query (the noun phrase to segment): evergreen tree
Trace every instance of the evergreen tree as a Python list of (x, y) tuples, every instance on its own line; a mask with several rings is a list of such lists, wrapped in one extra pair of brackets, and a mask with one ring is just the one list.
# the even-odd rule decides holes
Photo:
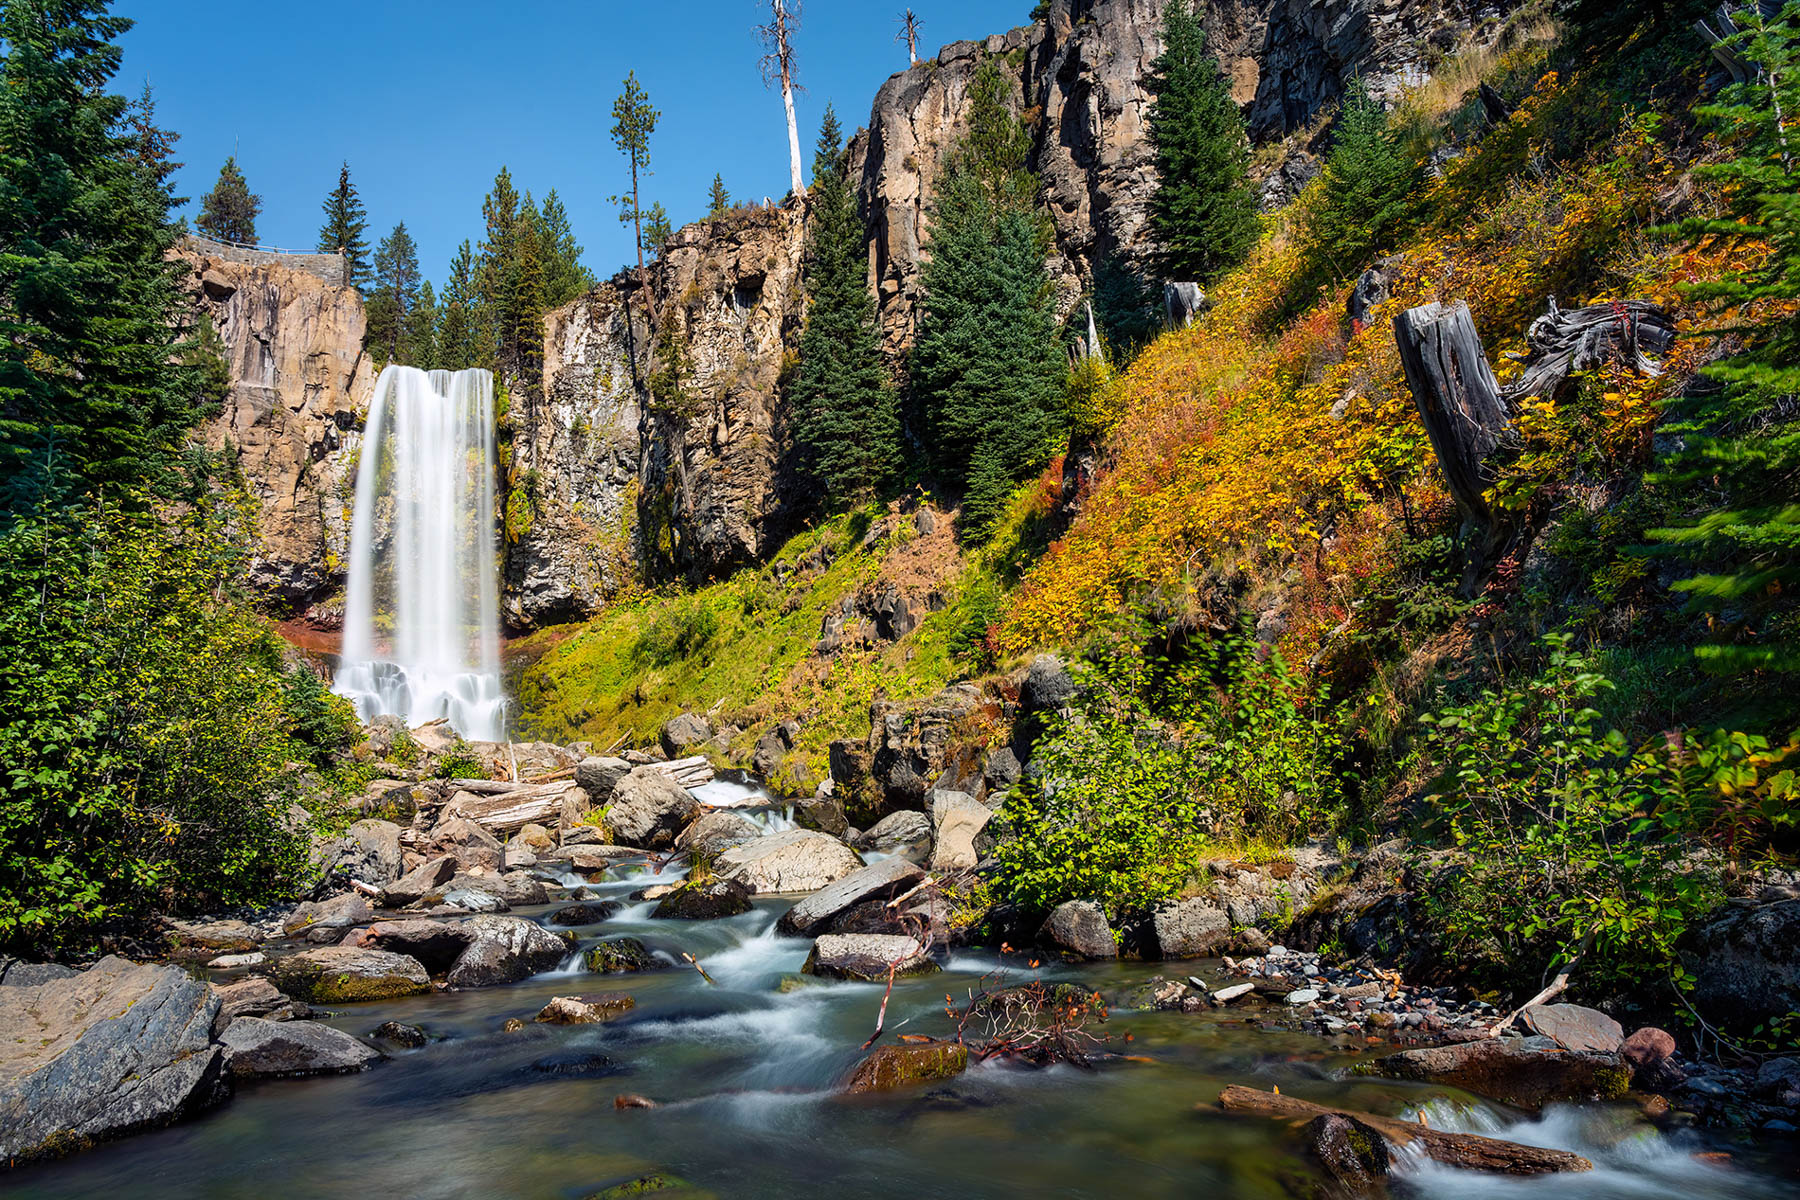
[(345, 161), (341, 166), (338, 184), (327, 196), (322, 206), (325, 219), (318, 236), (317, 249), (321, 254), (340, 253), (345, 257), (345, 283), (361, 291), (368, 282), (368, 246), (364, 235), (367, 229), (366, 210), (351, 180), (348, 165)]
[(590, 290), (596, 282), (591, 272), (581, 264), (582, 247), (576, 242), (568, 215), (556, 191), (553, 187), (543, 201), (539, 219), (544, 265), (543, 303), (546, 310), (558, 308)]
[(990, 63), (976, 77), (969, 130), (952, 150), (931, 216), (929, 242), (931, 256), (922, 274), (925, 295), (911, 359), (912, 380), (938, 469), (951, 484), (968, 487), (961, 529), (967, 538), (982, 535), (998, 511), (1003, 491), (1041, 463), (1059, 422), (1057, 398), (1064, 367), (1044, 258), (1048, 237), (1046, 221), (1035, 205), (1036, 179), (1026, 168), (1028, 141), (1021, 124), (1004, 105), (1004, 82)]
[(1679, 448), (1665, 458), (1651, 482), (1688, 510), (1686, 518), (1650, 534), (1661, 550), (1684, 561), (1694, 573), (1675, 585), (1706, 618), (1711, 637), (1697, 650), (1703, 665), (1723, 673), (1749, 670), (1800, 671), (1800, 412), (1800, 328), (1792, 314), (1800, 295), (1800, 144), (1788, 122), (1800, 106), (1800, 4), (1789, 3), (1776, 20), (1765, 22), (1753, 7), (1737, 18), (1745, 26), (1731, 44), (1760, 70), (1752, 80), (1725, 88), (1718, 102), (1699, 110), (1737, 151), (1736, 158), (1697, 168), (1737, 203), (1737, 212), (1689, 223), (1687, 232), (1746, 247), (1740, 260), (1756, 264), (1690, 290), (1693, 298), (1731, 305), (1754, 304), (1743, 352), (1714, 364), (1705, 372), (1722, 386), (1678, 401), (1665, 432)]
[[(611, 131), (616, 147), (628, 158), (631, 185), (629, 195), (621, 194), (611, 198), (619, 208), (619, 221), (633, 226), (637, 252), (639, 276), (643, 275), (645, 243), (644, 222), (650, 213), (641, 202), (641, 177), (649, 173), (650, 155), (650, 139), (661, 114), (650, 105), (647, 94), (636, 79), (634, 71), (629, 73), (613, 109), (615, 119)], [(644, 288), (646, 312), (655, 323), (650, 307), (649, 288)]]
[(511, 310), (516, 290), (516, 229), (519, 218), (519, 198), (507, 169), (503, 166), (482, 205), (486, 232), (479, 249), (479, 257), (474, 272), (474, 298), (472, 330), (478, 357), (467, 365), (491, 366), (503, 374), (517, 371), (517, 356), (510, 335), (516, 324)]
[(1352, 81), (1333, 130), (1332, 145), (1325, 162), (1319, 200), (1306, 219), (1305, 242), (1313, 279), (1341, 279), (1361, 272), (1378, 254), (1390, 248), (1411, 222), (1417, 210), (1415, 193), (1423, 178), (1418, 165), (1407, 157), (1380, 102), (1370, 95), (1362, 79)]
[(425, 369), (445, 367), (439, 359), (438, 335), (439, 317), (434, 290), (428, 279), (420, 283), (416, 302), (405, 323), (402, 342), (401, 361)]
[(444, 290), (437, 333), (436, 362), (442, 369), (457, 370), (480, 364), (484, 359), (478, 346), (473, 314), (474, 292), (473, 278), (474, 270), (472, 249), (469, 241), (464, 240), (453, 258)]
[(48, 487), (108, 485), (160, 481), (172, 467), (174, 447), (201, 413), (199, 369), (187, 364), (192, 317), (179, 281), (189, 268), (167, 260), (178, 234), (170, 223), (168, 136), (146, 138), (152, 115), (140, 108), (142, 124), (126, 123), (126, 99), (105, 90), (121, 59), (114, 41), (132, 22), (105, 15), (104, 5), (0, 1), (0, 271), (0, 512), (34, 506)]
[[(723, 216), (731, 206), (731, 199), (728, 191), (723, 183), (722, 174), (716, 173), (709, 192), (708, 201), (708, 218), (714, 220)], [(828, 117), (830, 111), (828, 104)]]
[(659, 201), (651, 204), (644, 214), (643, 236), (645, 250), (654, 258), (660, 258), (666, 244), (673, 236), (674, 232), (664, 206)]
[(526, 385), (534, 385), (539, 381), (542, 363), (545, 274), (545, 253), (538, 212), (528, 192), (521, 207), (515, 235), (516, 266), (512, 273), (513, 291), (510, 313), (512, 324), (509, 333), (517, 375)]
[[(180, 135), (156, 124), (156, 104), (150, 84), (146, 81), (138, 99), (128, 106), (126, 121), (132, 143), (133, 153), (140, 167), (148, 173), (157, 186), (169, 188), (174, 174), (185, 164), (173, 160), (175, 142), (180, 141)], [(176, 207), (186, 203), (187, 198), (170, 196), (171, 206)]]
[(409, 363), (407, 331), (418, 301), (420, 278), (415, 245), (402, 220), (379, 245), (375, 253), (371, 297), (368, 304), (366, 344), (386, 361), (393, 363)]
[(800, 364), (791, 391), (799, 444), (805, 449), (807, 470), (819, 484), (828, 508), (865, 499), (898, 474), (901, 463), (896, 395), (887, 378), (879, 346), (875, 300), (869, 288), (864, 228), (853, 188), (844, 167), (839, 123), (828, 105), (819, 136), (812, 171), (812, 210), (805, 275), (809, 305), (799, 349)]
[(1170, 0), (1164, 14), (1165, 51), (1152, 63), (1148, 86), (1155, 96), (1148, 121), (1158, 183), (1151, 207), (1151, 227), (1159, 247), (1163, 271), (1169, 278), (1207, 283), (1242, 260), (1257, 238), (1257, 202), (1248, 180), (1248, 143), (1241, 115), (1231, 99), (1216, 60), (1206, 52), (1204, 29), (1187, 0)]
[(196, 228), (205, 235), (220, 241), (256, 245), (255, 219), (261, 212), (261, 198), (250, 191), (233, 155), (227, 159), (213, 188), (202, 200), (202, 210), (196, 221)]

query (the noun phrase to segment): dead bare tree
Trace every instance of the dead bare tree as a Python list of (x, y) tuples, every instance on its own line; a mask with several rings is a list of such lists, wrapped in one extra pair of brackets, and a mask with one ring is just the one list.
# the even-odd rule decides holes
[(792, 193), (797, 198), (805, 195), (793, 95), (796, 88), (792, 35), (798, 28), (800, 17), (800, 0), (762, 0), (771, 10), (771, 20), (757, 29), (766, 49), (761, 65), (765, 86), (773, 86), (779, 80), (785, 109), (790, 156)]
[(916, 65), (918, 61), (917, 52), (918, 35), (922, 25), (912, 9), (906, 8), (898, 19), (902, 27), (900, 32), (895, 37), (896, 42), (904, 41), (907, 46), (909, 57), (909, 65)]

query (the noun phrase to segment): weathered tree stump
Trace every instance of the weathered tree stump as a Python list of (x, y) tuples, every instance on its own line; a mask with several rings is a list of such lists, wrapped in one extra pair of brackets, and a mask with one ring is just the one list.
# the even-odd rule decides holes
[(1483, 493), (1492, 480), (1489, 458), (1512, 439), (1512, 408), (1499, 388), (1480, 343), (1471, 314), (1465, 303), (1446, 305), (1434, 302), (1402, 312), (1393, 323), (1407, 381), (1454, 498), (1466, 515), (1493, 533), (1497, 523)]
[(1204, 293), (1196, 282), (1167, 282), (1164, 286), (1165, 317), (1168, 329), (1184, 329), (1190, 326), (1194, 318), (1205, 307), (1206, 299)]
[(1665, 354), (1675, 338), (1674, 318), (1662, 307), (1640, 300), (1605, 302), (1574, 310), (1562, 311), (1551, 296), (1546, 314), (1533, 321), (1527, 332), (1528, 353), (1516, 357), (1526, 364), (1519, 378), (1504, 391), (1512, 402), (1531, 395), (1550, 400), (1562, 389), (1573, 372), (1592, 370), (1616, 361), (1650, 377), (1661, 375), (1661, 366), (1645, 353)]

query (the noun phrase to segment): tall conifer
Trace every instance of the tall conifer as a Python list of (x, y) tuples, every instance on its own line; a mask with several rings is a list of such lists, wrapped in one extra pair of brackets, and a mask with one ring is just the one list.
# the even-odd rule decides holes
[(543, 306), (546, 310), (558, 308), (588, 291), (596, 282), (592, 273), (581, 262), (582, 248), (576, 241), (567, 212), (556, 190), (552, 188), (543, 201), (539, 215), (540, 234), (544, 264)]
[(1381, 103), (1370, 95), (1363, 80), (1352, 80), (1332, 132), (1332, 146), (1326, 157), (1318, 202), (1306, 218), (1305, 247), (1316, 279), (1348, 278), (1362, 272), (1373, 258), (1394, 245), (1417, 211), (1417, 190), (1423, 178), (1418, 165), (1407, 156)]
[(420, 278), (415, 245), (402, 220), (379, 245), (375, 254), (371, 296), (367, 308), (367, 345), (387, 362), (408, 363), (410, 346), (407, 334), (419, 296)]
[(879, 346), (874, 297), (869, 288), (866, 242), (856, 195), (844, 168), (840, 125), (828, 105), (818, 139), (812, 170), (811, 215), (805, 275), (808, 308), (799, 350), (800, 362), (791, 393), (799, 444), (804, 451), (804, 468), (819, 482), (828, 509), (865, 499), (898, 474), (901, 459), (896, 395), (888, 379)]
[(515, 368), (519, 378), (528, 385), (537, 384), (541, 373), (543, 346), (542, 322), (544, 313), (545, 259), (543, 239), (538, 212), (528, 192), (521, 207), (515, 237), (516, 267), (512, 274), (513, 294), (510, 309), (511, 326), (509, 332)]
[(235, 155), (225, 161), (215, 185), (202, 200), (202, 210), (195, 224), (200, 232), (219, 241), (255, 245), (257, 241), (255, 221), (262, 208), (261, 198), (250, 192), (245, 178), (235, 161)]
[(368, 281), (367, 213), (351, 180), (348, 165), (341, 163), (339, 181), (321, 204), (325, 219), (320, 229), (317, 244), (318, 251), (324, 254), (341, 253), (345, 260), (345, 283), (362, 291)]
[(1206, 52), (1204, 29), (1187, 0), (1170, 0), (1164, 11), (1164, 52), (1152, 63), (1148, 86), (1155, 96), (1148, 121), (1158, 184), (1151, 206), (1151, 223), (1164, 273), (1168, 278), (1205, 283), (1242, 260), (1257, 237), (1257, 202), (1248, 180), (1248, 143), (1241, 115), (1232, 101), (1216, 60)]
[(464, 239), (453, 259), (443, 292), (436, 347), (437, 365), (444, 369), (455, 370), (482, 365), (487, 361), (479, 344), (474, 322), (474, 261), (470, 242)]

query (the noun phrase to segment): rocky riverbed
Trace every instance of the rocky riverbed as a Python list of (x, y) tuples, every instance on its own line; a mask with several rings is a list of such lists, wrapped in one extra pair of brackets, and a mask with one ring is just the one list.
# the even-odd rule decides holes
[[(24, 1196), (248, 1194), (280, 1177), (283, 1195), (325, 1196), (374, 1187), (405, 1195), (619, 1196), (621, 1186), (685, 1195), (861, 1194), (1122, 1194), (1114, 1163), (1131, 1163), (1130, 1194), (1297, 1195), (1350, 1184), (1460, 1197), (1486, 1177), (1442, 1158), (1478, 1146), (1477, 1164), (1550, 1171), (1530, 1185), (1546, 1194), (1780, 1196), (1800, 1075), (1775, 1059), (1750, 1076), (1681, 1059), (1673, 1039), (1570, 1005), (1541, 1005), (1496, 1039), (1494, 1006), (1365, 963), (1335, 964), (1208, 915), (1231, 908), (1254, 919), (1314, 885), (1317, 869), (1219, 872), (1220, 889), (1119, 938), (1070, 905), (1003, 948), (971, 945), (969, 917), (952, 903), (981, 829), (953, 800), (859, 831), (808, 829), (830, 805), (776, 803), (752, 785), (724, 781), (679, 746), (613, 758), (518, 746), (539, 784), (394, 778), (371, 787), (360, 820), (316, 849), (321, 884), (314, 900), (283, 909), (169, 923), (164, 965), (110, 958), (84, 968), (0, 963), (0, 1017), (18, 1036), (0, 1058), (1, 1154), (20, 1164), (6, 1182)], [(1380, 1163), (1334, 1154), (1363, 1124), (1422, 1115), (1444, 1139), (1377, 1129)], [(1309, 1103), (1325, 1115), (1304, 1126), (1258, 1106)], [(1753, 1140), (1698, 1125), (1758, 1128)]]

